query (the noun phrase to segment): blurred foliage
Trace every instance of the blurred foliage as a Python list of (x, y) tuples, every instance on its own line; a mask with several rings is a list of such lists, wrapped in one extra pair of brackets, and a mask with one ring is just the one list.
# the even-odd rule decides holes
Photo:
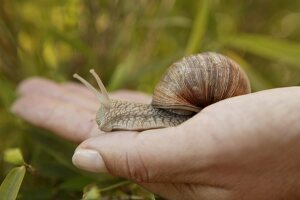
[[(154, 199), (153, 195), (134, 184), (105, 174), (94, 175), (76, 169), (71, 163), (71, 158), (75, 145), (59, 139), (45, 131), (24, 123), (9, 112), (11, 104), (15, 98), (15, 88), (20, 81), (30, 76), (42, 76), (57, 81), (69, 81), (75, 71), (86, 76), (89, 68), (96, 68), (109, 90), (127, 88), (151, 93), (155, 84), (168, 66), (182, 56), (203, 51), (214, 51), (226, 54), (241, 64), (250, 78), (253, 91), (276, 87), (300, 85), (300, 1), (290, 0), (239, 1), (203, 0), (196, 1), (172, 0), (132, 1), (110, 0), (64, 0), (0, 0), (0, 144), (0, 152), (15, 147), (21, 147), (26, 161), (35, 169), (27, 171), (18, 199), (115, 199), (119, 198), (146, 199)], [(0, 153), (0, 180), (4, 179), (13, 164), (3, 160), (4, 153)]]
[(17, 167), (12, 169), (8, 174), (2, 183), (0, 187), (0, 199), (3, 200), (14, 200), (17, 198), (20, 187), (25, 175), (25, 170), (26, 172), (25, 166), (20, 166), (22, 167)]

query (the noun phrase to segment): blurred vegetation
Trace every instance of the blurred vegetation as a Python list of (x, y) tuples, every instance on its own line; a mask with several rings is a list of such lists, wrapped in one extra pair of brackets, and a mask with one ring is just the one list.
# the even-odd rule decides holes
[[(16, 184), (16, 193), (23, 178), (22, 173), (26, 165), (27, 171), (18, 196), (20, 199), (154, 199), (153, 195), (133, 183), (104, 174), (94, 175), (76, 169), (70, 161), (75, 146), (42, 130), (21, 121), (10, 113), (10, 107), (16, 95), (15, 89), (19, 82), (30, 76), (42, 76), (57, 81), (68, 81), (75, 72), (86, 75), (91, 66), (98, 71), (110, 91), (122, 88), (127, 88), (151, 93), (155, 84), (161, 75), (170, 64), (182, 56), (203, 51), (216, 51), (229, 56), (240, 63), (250, 77), (253, 91), (300, 84), (300, 1), (290, 0), (239, 1), (203, 0), (196, 1), (172, 0), (135, 0), (131, 1), (111, 0), (64, 0), (0, 0), (0, 180), (3, 180), (10, 170), (7, 180), (18, 171), (21, 173)], [(5, 154), (9, 149), (15, 147), (21, 148), (26, 164), (19, 164), (12, 162), (17, 154), (9, 158), (11, 154)], [(0, 192), (5, 191), (1, 185)], [(17, 165), (22, 167), (11, 169)]]

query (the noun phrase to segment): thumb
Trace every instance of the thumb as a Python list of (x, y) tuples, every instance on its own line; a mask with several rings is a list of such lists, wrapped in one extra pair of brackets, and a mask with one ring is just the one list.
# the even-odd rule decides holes
[(114, 175), (134, 180), (134, 181), (148, 183), (146, 182), (190, 181), (192, 176), (195, 181), (195, 174), (200, 175), (204, 168), (207, 168), (211, 163), (211, 156), (215, 147), (211, 146), (213, 139), (209, 137), (206, 131), (200, 127), (205, 127), (198, 123), (198, 128), (195, 132), (195, 126), (191, 127), (184, 125), (173, 128), (158, 129), (141, 132), (124, 131), (102, 134), (88, 139), (79, 145), (73, 156), (73, 162), (77, 167), (94, 172), (108, 172)]

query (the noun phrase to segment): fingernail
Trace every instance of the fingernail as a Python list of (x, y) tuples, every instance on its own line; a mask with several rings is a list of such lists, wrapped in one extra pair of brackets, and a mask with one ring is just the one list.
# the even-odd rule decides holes
[(89, 149), (77, 149), (74, 154), (72, 158), (72, 161), (75, 166), (81, 169), (93, 172), (107, 172), (107, 169), (103, 160), (99, 153), (97, 151)]

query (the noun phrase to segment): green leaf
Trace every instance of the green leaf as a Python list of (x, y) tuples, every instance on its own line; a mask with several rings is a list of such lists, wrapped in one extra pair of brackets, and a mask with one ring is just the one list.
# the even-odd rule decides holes
[(275, 60), (300, 67), (300, 44), (298, 43), (280, 39), (276, 39), (272, 37), (252, 34), (240, 34), (242, 35), (228, 36), (224, 41), (226, 45), (230, 46), (247, 51), (260, 56), (268, 59)]
[(153, 194), (151, 194), (150, 197), (151, 200), (156, 200), (155, 195)]
[(9, 163), (17, 165), (20, 165), (25, 164), (21, 151), (19, 148), (9, 148), (4, 151), (4, 160)]
[(0, 187), (0, 200), (12, 200), (16, 199), (17, 196), (26, 171), (25, 166), (20, 166), (22, 167), (17, 167), (12, 169), (8, 174), (2, 183)]
[(200, 47), (205, 33), (207, 29), (208, 17), (210, 9), (210, 4), (211, 0), (201, 0), (203, 1), (199, 1), (199, 5), (197, 13), (198, 13), (194, 22), (192, 29), (187, 46), (185, 52), (186, 55), (192, 54), (198, 51)]
[(84, 188), (83, 200), (99, 200), (101, 197), (100, 191), (98, 187), (95, 185), (91, 185), (93, 186), (88, 186)]

